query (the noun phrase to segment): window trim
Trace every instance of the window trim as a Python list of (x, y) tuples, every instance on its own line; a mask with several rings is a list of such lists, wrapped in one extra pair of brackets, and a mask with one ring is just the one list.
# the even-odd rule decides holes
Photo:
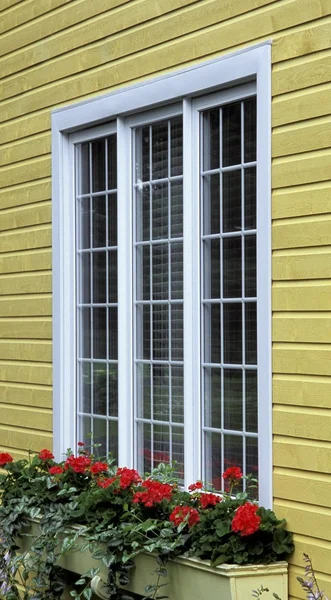
[[(99, 126), (88, 135), (95, 136), (95, 131), (102, 132), (105, 128), (101, 123), (117, 118), (118, 155), (130, 148), (130, 134), (125, 115), (171, 104), (177, 100), (183, 100), (183, 125), (192, 124), (194, 97), (225, 89), (249, 81), (256, 80), (258, 122), (257, 127), (257, 207), (263, 202), (263, 211), (257, 208), (257, 226), (259, 230), (257, 256), (263, 256), (264, 260), (257, 260), (257, 293), (261, 307), (258, 322), (258, 347), (266, 349), (259, 353), (259, 471), (264, 474), (260, 492), (260, 502), (267, 506), (272, 506), (272, 417), (271, 364), (271, 47), (269, 41), (254, 47), (135, 85), (123, 88), (110, 94), (53, 111), (52, 116), (52, 197), (53, 243), (53, 415), (54, 454), (59, 459), (67, 447), (76, 447), (72, 429), (72, 419), (76, 419), (75, 410), (75, 381), (72, 375), (75, 371), (75, 348), (72, 342), (76, 326), (75, 307), (72, 294), (75, 277), (75, 209), (73, 198), (73, 141), (81, 135), (77, 130)], [(126, 284), (119, 288), (119, 323), (126, 323), (120, 335), (122, 350), (119, 346), (119, 397), (133, 398), (133, 376), (120, 367), (122, 352), (129, 352), (132, 347), (132, 329), (126, 316), (132, 308), (132, 279), (130, 274), (132, 263), (132, 221), (130, 180), (124, 172), (119, 172), (118, 193), (124, 200), (130, 219), (129, 228), (123, 217), (126, 211), (119, 211), (118, 269), (126, 273)], [(189, 438), (200, 440), (200, 429), (197, 437), (192, 435), (199, 424), (197, 412), (192, 411), (190, 391), (185, 389), (185, 426), (191, 435), (185, 435), (185, 455), (189, 461), (187, 475), (189, 483), (201, 460), (198, 442), (193, 453)], [(197, 250), (193, 248), (184, 275), (184, 289), (191, 286), (191, 293), (185, 299), (184, 327), (191, 332), (190, 321), (196, 318), (199, 305), (199, 283), (194, 276), (194, 262)], [(127, 419), (127, 404), (119, 407), (119, 419), (122, 419), (119, 452), (128, 458), (127, 463), (132, 464), (132, 451), (133, 419)], [(198, 176), (191, 159), (191, 144), (184, 144), (184, 210), (192, 196), (194, 177)], [(186, 212), (184, 224), (184, 245), (186, 230), (196, 231), (199, 224), (199, 214), (194, 215), (192, 210)], [(191, 334), (184, 339), (184, 361), (192, 366), (194, 357), (190, 354), (194, 351)], [(197, 389), (199, 370), (191, 369), (191, 389)], [(189, 130), (192, 137), (192, 126)]]

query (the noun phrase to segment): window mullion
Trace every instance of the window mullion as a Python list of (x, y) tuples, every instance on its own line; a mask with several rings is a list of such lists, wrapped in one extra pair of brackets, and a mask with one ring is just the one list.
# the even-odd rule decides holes
[(119, 464), (133, 467), (133, 364), (132, 307), (132, 214), (131, 181), (132, 177), (131, 166), (131, 131), (123, 118), (118, 118), (117, 123), (117, 156), (118, 202), (118, 329), (119, 333), (118, 340), (118, 401), (119, 433), (118, 437), (119, 449)]
[(199, 167), (199, 147), (197, 143), (199, 126), (199, 114), (196, 110), (193, 114), (192, 100), (184, 99), (183, 104), (183, 150), (184, 184), (183, 204), (184, 216), (184, 279), (184, 416), (185, 429), (184, 438), (185, 473), (185, 485), (187, 486), (201, 476), (201, 420), (199, 399), (200, 395), (200, 371), (199, 367), (200, 341), (200, 310), (199, 267), (200, 263), (199, 250)]

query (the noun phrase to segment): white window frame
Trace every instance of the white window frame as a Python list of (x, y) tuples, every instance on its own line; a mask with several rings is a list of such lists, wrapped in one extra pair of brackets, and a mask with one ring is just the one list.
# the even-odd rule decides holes
[[(184, 331), (184, 353), (185, 375), (184, 400), (185, 424), (185, 484), (189, 484), (201, 475), (201, 421), (198, 395), (200, 388), (200, 363), (197, 364), (199, 341), (195, 332), (200, 313), (199, 234), (199, 209), (192, 210), (192, 198), (198, 186), (199, 169), (193, 152), (197, 110), (201, 103), (196, 97), (222, 90), (222, 99), (242, 98), (240, 86), (254, 80), (257, 99), (257, 218), (258, 239), (257, 243), (258, 351), (258, 421), (259, 441), (260, 503), (268, 507), (272, 507), (272, 384), (271, 349), (271, 48), (269, 41), (251, 48), (113, 92), (104, 96), (52, 111), (52, 208), (53, 230), (53, 416), (54, 453), (59, 460), (68, 447), (76, 448), (75, 430), (76, 416), (76, 304), (74, 168), (74, 143), (114, 132), (113, 125), (103, 125), (117, 121), (117, 153), (120, 161), (125, 156), (126, 165), (132, 164), (130, 127), (138, 120), (133, 114), (164, 106), (166, 114), (170, 106), (178, 101), (182, 103), (184, 130), (188, 131), (184, 146)], [(118, 351), (119, 377), (119, 456), (121, 465), (133, 466), (133, 402), (132, 353), (133, 335), (131, 323), (127, 316), (132, 314), (132, 188), (128, 170), (118, 168), (118, 194), (121, 204), (118, 215), (118, 272), (120, 276), (118, 291), (119, 346)]]

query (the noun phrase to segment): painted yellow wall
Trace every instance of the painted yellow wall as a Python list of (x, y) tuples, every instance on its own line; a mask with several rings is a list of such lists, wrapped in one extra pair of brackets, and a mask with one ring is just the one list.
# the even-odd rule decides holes
[(54, 108), (196, 62), (231, 52), (266, 39), (272, 39), (273, 76), (272, 135), (273, 281), (274, 501), (277, 512), (285, 516), (296, 535), (297, 550), (291, 561), (290, 592), (292, 599), (303, 597), (295, 577), (302, 572), (301, 551), (312, 554), (321, 583), (331, 596), (331, 282), (331, 83), (331, 0), (92, 0), (0, 0), (0, 450), (11, 450), (16, 456), (51, 445), (51, 294), (50, 111)]

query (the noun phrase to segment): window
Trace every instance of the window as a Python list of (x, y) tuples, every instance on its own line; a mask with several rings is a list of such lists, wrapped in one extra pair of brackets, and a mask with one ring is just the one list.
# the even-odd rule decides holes
[(147, 472), (161, 462), (176, 461), (178, 474), (185, 486), (200, 477), (222, 489), (222, 471), (232, 464), (259, 476), (261, 502), (271, 505), (270, 230), (270, 148), (269, 45), (149, 82), (138, 89), (133, 87), (92, 102), (53, 113), (54, 331), (54, 417), (55, 451), (59, 454), (79, 440), (87, 442), (90, 431), (102, 454), (111, 451), (119, 462)]

